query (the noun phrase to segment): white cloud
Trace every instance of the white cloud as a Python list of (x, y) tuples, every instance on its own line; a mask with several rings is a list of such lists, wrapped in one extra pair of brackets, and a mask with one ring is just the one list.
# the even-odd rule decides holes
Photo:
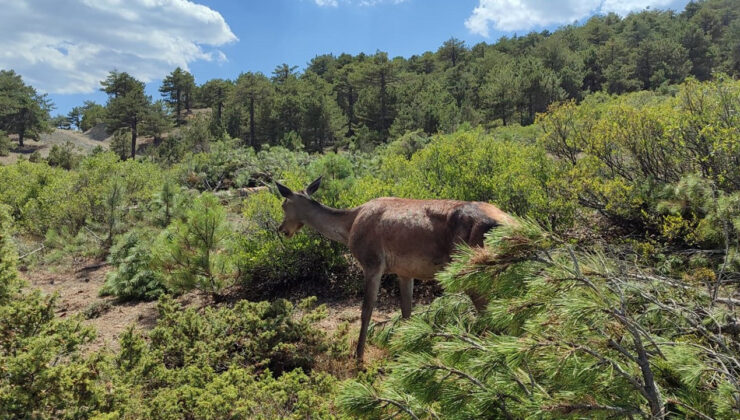
[(187, 0), (0, 0), (0, 26), (4, 29), (0, 40), (0, 69), (13, 69), (24, 77), (25, 82), (44, 92), (55, 93), (88, 93), (100, 88), (99, 82), (113, 69), (128, 72), (144, 82), (161, 78), (177, 66), (187, 68), (188, 63), (198, 60), (226, 60), (225, 54), (214, 48), (238, 40), (222, 16), (214, 10)]
[(488, 37), (491, 27), (504, 31), (524, 30), (556, 24), (566, 24), (589, 16), (595, 13), (605, 13), (614, 12), (623, 16), (631, 12), (645, 9), (646, 7), (663, 9), (668, 7), (681, 9), (689, 0), (568, 0), (560, 1), (538, 0), (479, 0), (479, 4), (465, 23), (466, 27), (473, 33)]

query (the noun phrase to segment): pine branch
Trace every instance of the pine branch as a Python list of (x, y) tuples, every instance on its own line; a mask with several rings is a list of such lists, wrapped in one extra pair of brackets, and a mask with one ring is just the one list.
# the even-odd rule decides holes
[(415, 420), (419, 420), (419, 419), (413, 412), (410, 408), (408, 408), (399, 402), (389, 399), (378, 397), (376, 396), (377, 401), (382, 402), (386, 404), (392, 405), (396, 407), (405, 412)]
[[(582, 351), (596, 358), (602, 363), (610, 365), (616, 372), (630, 383), (636, 391), (640, 392), (641, 395), (649, 400), (649, 396), (644, 386), (639, 380), (628, 373), (616, 362), (607, 358), (596, 351), (587, 347), (570, 342), (565, 343), (573, 350), (578, 351)], [(550, 344), (559, 347), (562, 345), (551, 341)]]
[(669, 403), (675, 404), (680, 406), (686, 409), (695, 415), (705, 420), (713, 420), (715, 419), (711, 417), (686, 404), (677, 399), (670, 398), (666, 401)]
[(546, 407), (545, 410), (550, 411), (559, 411), (565, 414), (570, 414), (574, 412), (585, 411), (610, 411), (622, 415), (639, 414), (644, 416), (644, 414), (639, 408), (610, 406), (606, 405), (590, 404), (563, 404), (551, 407)]

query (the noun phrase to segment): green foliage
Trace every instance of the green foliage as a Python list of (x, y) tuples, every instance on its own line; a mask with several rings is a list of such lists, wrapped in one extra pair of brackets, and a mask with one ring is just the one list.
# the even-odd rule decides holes
[[(312, 324), (326, 316), (326, 308), (322, 306), (315, 307), (315, 298), (306, 300), (297, 305), (304, 310), (301, 316), (291, 303), (281, 299), (271, 302), (258, 302), (240, 301), (233, 308), (207, 309), (203, 315), (198, 314), (193, 308), (184, 310), (170, 299), (164, 298), (160, 300), (160, 323), (150, 334), (152, 352), (161, 354), (161, 360), (168, 366), (174, 367), (186, 365), (207, 366), (218, 372), (231, 365), (254, 368), (258, 371), (268, 369), (278, 374), (300, 367), (305, 371), (310, 370), (318, 354), (327, 349), (326, 334)], [(207, 348), (192, 347), (188, 344), (197, 341)]]
[(16, 267), (17, 258), (16, 251), (13, 241), (11, 228), (12, 222), (7, 206), (0, 205), (0, 304), (5, 304), (9, 298), (13, 295), (20, 284), (17, 274)]
[(114, 132), (121, 129), (128, 130), (131, 134), (131, 157), (135, 159), (136, 151), (136, 144), (138, 133), (141, 128), (141, 124), (149, 115), (151, 111), (151, 98), (144, 93), (144, 83), (137, 80), (125, 72), (111, 71), (105, 81), (101, 81), (102, 89), (110, 97), (106, 106), (106, 122), (108, 132)]
[(178, 67), (174, 71), (165, 77), (159, 90), (164, 97), (166, 101), (174, 111), (174, 117), (176, 125), (181, 125), (183, 118), (182, 112), (183, 108), (190, 110), (193, 92), (195, 88), (194, 76)]
[(396, 355), (384, 374), (364, 381), (349, 381), (338, 401), (348, 414), (375, 417), (400, 411), (409, 417), (459, 418), (609, 416), (635, 414), (652, 418), (674, 416), (731, 418), (740, 413), (737, 365), (727, 366), (740, 350), (729, 338), (730, 333), (707, 326), (730, 315), (726, 308), (709, 305), (711, 298), (703, 286), (696, 287), (675, 279), (657, 277), (629, 267), (600, 253), (573, 250), (529, 222), (520, 221), (520, 225), (495, 229), (486, 240), (486, 248), (464, 249), (439, 278), (449, 293), (473, 289), (489, 298), (487, 313), (476, 315), (470, 301), (458, 294), (447, 294), (403, 323), (393, 323), (377, 338)]
[(79, 159), (74, 153), (74, 146), (71, 142), (67, 142), (63, 145), (53, 145), (47, 158), (48, 164), (53, 167), (60, 167), (69, 170), (76, 166)]
[(151, 251), (156, 233), (151, 231), (141, 230), (133, 230), (119, 237), (110, 251), (108, 262), (115, 268), (106, 275), (106, 281), (100, 292), (100, 296), (113, 295), (123, 300), (154, 300), (167, 291), (162, 274), (154, 264)]
[(226, 288), (235, 282), (237, 274), (233, 257), (229, 249), (233, 241), (224, 209), (216, 197), (207, 192), (195, 199), (190, 209), (186, 210), (182, 218), (172, 222), (167, 229), (160, 234), (154, 246), (155, 263), (161, 270), (165, 277), (168, 288), (179, 291), (187, 291), (195, 288), (213, 295), (218, 295)]
[(39, 150), (35, 150), (29, 156), (28, 161), (32, 163), (39, 163), (43, 161), (43, 159), (41, 155), (38, 151)]
[(45, 297), (37, 290), (31, 293), (25, 292), (15, 270), (16, 254), (10, 235), (10, 218), (4, 205), (0, 207), (0, 367), (0, 418), (25, 418), (32, 415), (39, 418), (78, 418), (88, 416), (96, 399), (102, 399), (105, 392), (101, 383), (94, 380), (100, 360), (94, 357), (86, 360), (81, 357), (78, 348), (94, 338), (94, 333), (89, 327), (83, 326), (79, 317), (59, 319), (55, 317), (55, 296)]
[(314, 307), (315, 299), (306, 300), (296, 307), (285, 301), (255, 303), (242, 301), (231, 308), (207, 309), (202, 314), (192, 308), (185, 310), (168, 296), (160, 299), (157, 326), (144, 336), (131, 327), (120, 336), (121, 349), (113, 354), (99, 353), (83, 356), (79, 349), (94, 337), (91, 328), (82, 326), (79, 318), (61, 320), (54, 317), (54, 299), (43, 299), (39, 293), (25, 294), (15, 292), (12, 300), (0, 303), (0, 363), (0, 415), (4, 418), (144, 418), (167, 419), (196, 418), (337, 418), (332, 402), (337, 380), (325, 373), (309, 372), (315, 360), (330, 347), (327, 336), (314, 324), (327, 314), (324, 306)]
[(183, 195), (178, 191), (178, 187), (168, 178), (163, 182), (160, 190), (156, 192), (152, 201), (151, 206), (155, 213), (154, 217), (154, 221), (162, 227), (167, 227), (174, 216), (179, 216), (183, 206)]
[(122, 190), (120, 201), (116, 207), (121, 214), (115, 215), (119, 222), (129, 214), (128, 209), (140, 203), (149, 202), (155, 188), (161, 183), (163, 175), (157, 166), (151, 163), (126, 161), (122, 162), (112, 153), (101, 153), (82, 159), (76, 171), (68, 171), (41, 163), (18, 162), (14, 165), (0, 167), (0, 202), (10, 206), (14, 218), (24, 230), (41, 236), (51, 229), (59, 231), (66, 229), (73, 237), (87, 222), (109, 234), (111, 207), (105, 200), (111, 197), (112, 185), (118, 183)]
[[(281, 200), (271, 192), (265, 191), (248, 196), (244, 204), (245, 231), (239, 237), (235, 259), (242, 277), (243, 285), (250, 296), (263, 298), (273, 296), (286, 296), (297, 291), (306, 294), (306, 290), (330, 296), (356, 294), (359, 282), (357, 274), (350, 271), (349, 263), (343, 254), (347, 251), (341, 246), (313, 232), (300, 233), (289, 240), (283, 240), (276, 231), (282, 217)], [(322, 267), (321, 271), (315, 268)]]
[(48, 124), (49, 114), (52, 106), (45, 94), (40, 96), (33, 87), (25, 85), (21, 77), (12, 70), (0, 70), (0, 129), (10, 134), (17, 134), (20, 147), (23, 147), (24, 138), (37, 138), (40, 133), (49, 130)]
[(83, 131), (88, 131), (99, 124), (103, 124), (106, 119), (106, 108), (91, 101), (86, 101), (83, 106), (79, 128)]
[(195, 154), (207, 152), (210, 150), (210, 144), (218, 139), (212, 134), (209, 120), (201, 115), (190, 121), (189, 124), (170, 134), (167, 137), (157, 148), (155, 152), (157, 159), (165, 163), (174, 163), (180, 161), (186, 153), (191, 152)]
[(12, 145), (9, 137), (4, 131), (0, 130), (0, 156), (8, 156), (10, 152)]
[(125, 160), (127, 158), (131, 155), (131, 133), (126, 130), (116, 130), (113, 134), (110, 146), (110, 150), (118, 156), (121, 160)]
[(313, 301), (308, 300), (300, 304), (303, 314), (299, 315), (296, 307), (285, 301), (252, 303), (242, 300), (232, 308), (206, 308), (202, 314), (192, 308), (185, 310), (170, 298), (162, 297), (159, 303), (159, 322), (146, 338), (131, 328), (121, 337), (121, 349), (113, 361), (117, 374), (117, 396), (115, 409), (106, 412), (116, 416), (173, 419), (192, 417), (199, 418), (276, 418), (334, 417), (331, 397), (335, 388), (335, 378), (321, 373), (309, 373), (313, 360), (329, 346), (325, 334), (313, 324), (325, 315), (325, 307), (311, 308)]
[(722, 222), (736, 217), (727, 205), (723, 218), (716, 215), (719, 201), (733, 202), (734, 193), (740, 185), (740, 173), (736, 164), (740, 151), (736, 140), (739, 136), (737, 116), (740, 108), (740, 83), (721, 77), (714, 81), (702, 83), (692, 80), (680, 85), (676, 97), (662, 97), (650, 94), (634, 94), (608, 100), (597, 97), (578, 106), (568, 103), (555, 107), (539, 121), (545, 132), (539, 141), (547, 150), (561, 160), (565, 174), (555, 186), (564, 197), (576, 197), (580, 203), (597, 210), (623, 225), (634, 226), (662, 233), (666, 238), (694, 243), (717, 244), (730, 234)]
[(203, 105), (211, 108), (212, 120), (212, 131), (214, 135), (220, 135), (225, 130), (223, 119), (223, 109), (230, 91), (233, 87), (233, 82), (221, 79), (212, 79), (202, 85), (198, 90), (199, 96), (198, 100)]
[(377, 171), (359, 179), (341, 194), (348, 203), (356, 205), (375, 197), (387, 195), (415, 198), (438, 198), (493, 202), (504, 210), (515, 214), (531, 216), (544, 223), (567, 225), (573, 212), (573, 201), (557, 198), (551, 190), (557, 169), (542, 149), (519, 142), (500, 138), (495, 134), (487, 134), (480, 130), (461, 130), (449, 135), (434, 137), (425, 147), (407, 158), (408, 154), (401, 145), (409, 139), (402, 139), (381, 155), (380, 166)]

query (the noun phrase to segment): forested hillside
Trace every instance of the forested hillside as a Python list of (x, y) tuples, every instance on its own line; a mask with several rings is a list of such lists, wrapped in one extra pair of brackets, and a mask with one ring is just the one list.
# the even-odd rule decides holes
[[(0, 418), (192, 419), (221, 418), (736, 418), (740, 416), (740, 255), (740, 1), (714, 0), (689, 4), (683, 12), (644, 11), (626, 16), (595, 16), (582, 25), (470, 46), (452, 38), (435, 51), (407, 58), (389, 58), (387, 54), (316, 56), (302, 71), (283, 63), (270, 75), (246, 72), (234, 80), (211, 80), (197, 86), (193, 75), (179, 67), (164, 79), (157, 102), (145, 94), (145, 84), (125, 72), (111, 71), (100, 87), (108, 97), (106, 104), (87, 102), (65, 116), (50, 118), (50, 102), (10, 69), (0, 73), (0, 153), (18, 153), (18, 163), (0, 167)], [(431, 283), (417, 282), (414, 314), (405, 321), (398, 315), (372, 327), (373, 356), (362, 366), (350, 356), (357, 333), (359, 312), (336, 316), (335, 305), (350, 302), (359, 307), (363, 276), (347, 248), (307, 228), (288, 240), (277, 233), (283, 212), (275, 181), (298, 191), (318, 176), (325, 177), (315, 199), (334, 208), (354, 207), (376, 197), (439, 198), (490, 202), (516, 217), (519, 223), (490, 231), (482, 248), (460, 247), (452, 263)], [(108, 131), (111, 150), (100, 147), (82, 155), (69, 145), (55, 145), (46, 157), (30, 152), (22, 142), (52, 129)], [(99, 345), (95, 336), (113, 325), (92, 322), (157, 301), (153, 320), (141, 313), (110, 342)], [(76, 309), (51, 285), (77, 281), (100, 296)], [(385, 299), (397, 307), (398, 289), (394, 277), (384, 278)], [(464, 292), (472, 290), (490, 301), (480, 313)], [(40, 292), (38, 279), (61, 296)], [(101, 280), (83, 273), (99, 269)], [(85, 280), (64, 277), (71, 271)]]

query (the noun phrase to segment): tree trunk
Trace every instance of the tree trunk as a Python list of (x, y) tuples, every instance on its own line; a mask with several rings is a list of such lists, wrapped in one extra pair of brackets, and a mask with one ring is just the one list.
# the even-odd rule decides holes
[(385, 74), (381, 72), (380, 83), (380, 97), (381, 117), (381, 129), (383, 132), (384, 137), (386, 133), (386, 118), (387, 111), (386, 106), (386, 81)]
[(354, 103), (355, 103), (353, 87), (350, 84), (349, 88), (348, 101), (348, 130), (345, 137), (350, 137), (354, 135), (354, 131), (352, 127), (354, 120)]
[(255, 106), (254, 102), (256, 101), (252, 97), (250, 100), (250, 111), (249, 109), (250, 115), (250, 146), (256, 149), (256, 136), (255, 117), (254, 119), (255, 111)]
[(137, 123), (138, 122), (134, 121), (131, 126), (131, 136), (132, 134), (131, 141), (131, 158), (135, 160), (136, 153), (137, 131)]
[(177, 89), (176, 92), (176, 126), (180, 126), (181, 118), (181, 93), (179, 89)]
[(18, 132), (19, 146), (21, 149), (24, 145), (24, 134), (25, 130), (21, 130)]

